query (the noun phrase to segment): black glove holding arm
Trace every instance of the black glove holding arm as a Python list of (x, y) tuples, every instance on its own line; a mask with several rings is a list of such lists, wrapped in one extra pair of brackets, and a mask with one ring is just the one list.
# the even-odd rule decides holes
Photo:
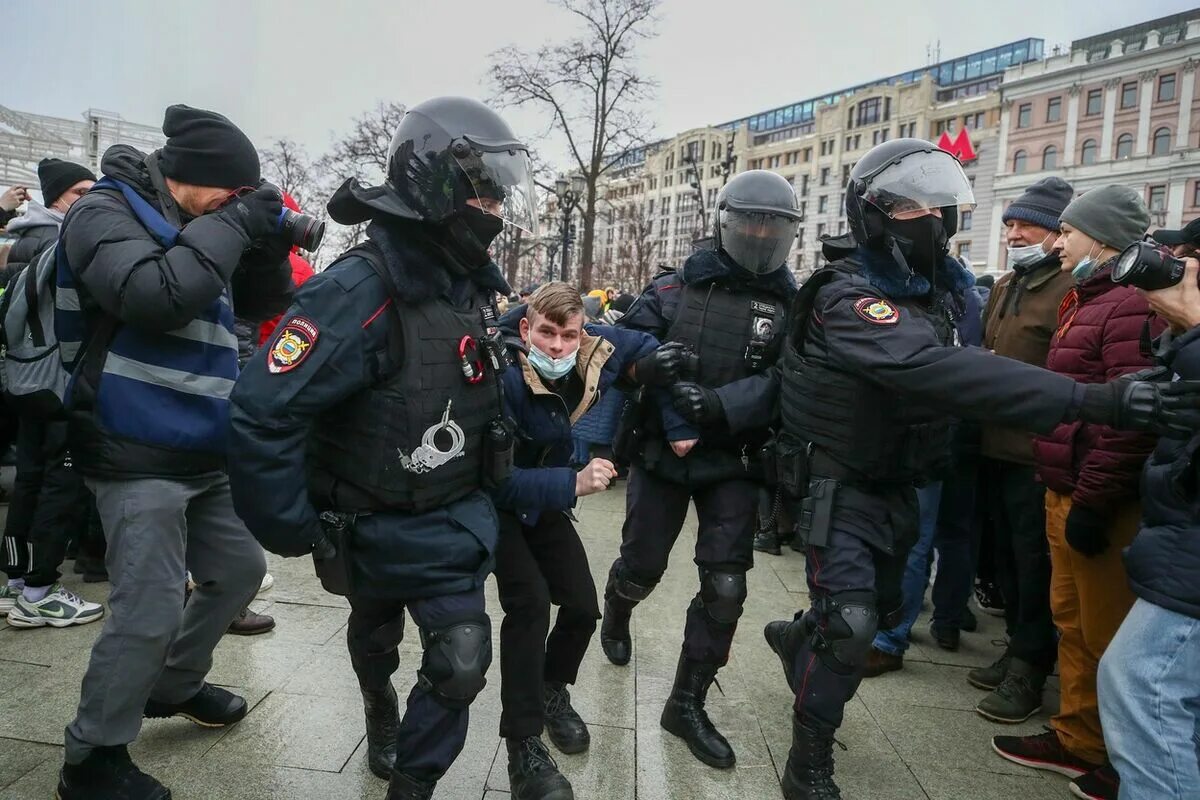
[(1144, 430), (1170, 437), (1189, 437), (1200, 429), (1200, 381), (1159, 382), (1170, 373), (1161, 367), (1127, 375), (1106, 384), (1089, 384), (1084, 387), (1083, 401), (1079, 410), (1079, 417), (1085, 421), (1127, 430)]
[(691, 382), (683, 382), (671, 386), (673, 406), (677, 413), (690, 423), (701, 426), (719, 423), (725, 419), (725, 413), (719, 397), (715, 391)]
[(244, 233), (249, 242), (254, 242), (271, 237), (277, 233), (279, 220), (282, 210), (282, 199), (278, 189), (272, 185), (264, 183), (251, 191), (232, 196), (218, 211), (231, 225)]
[(681, 343), (667, 342), (649, 354), (637, 360), (634, 365), (634, 378), (644, 386), (667, 387), (675, 383), (684, 375), (695, 370), (696, 357), (689, 347)]
[(1103, 513), (1082, 505), (1073, 505), (1068, 514), (1065, 531), (1065, 538), (1072, 548), (1083, 555), (1090, 558), (1102, 553), (1109, 547), (1108, 525)]

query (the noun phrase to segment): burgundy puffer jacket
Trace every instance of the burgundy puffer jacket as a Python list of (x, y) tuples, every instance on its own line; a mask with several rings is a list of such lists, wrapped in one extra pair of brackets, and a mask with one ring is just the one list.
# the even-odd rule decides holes
[[(1153, 365), (1141, 351), (1142, 332), (1150, 310), (1145, 300), (1132, 289), (1111, 282), (1114, 258), (1066, 295), (1060, 308), (1058, 330), (1051, 342), (1046, 368), (1084, 383), (1103, 383)], [(1141, 468), (1155, 445), (1155, 436), (1116, 430), (1105, 426), (1078, 421), (1060, 424), (1050, 435), (1034, 437), (1034, 453), (1039, 477), (1052, 491), (1072, 496), (1073, 503), (1102, 511), (1138, 494)], [(1165, 327), (1164, 321), (1152, 319), (1151, 336), (1157, 336)]]

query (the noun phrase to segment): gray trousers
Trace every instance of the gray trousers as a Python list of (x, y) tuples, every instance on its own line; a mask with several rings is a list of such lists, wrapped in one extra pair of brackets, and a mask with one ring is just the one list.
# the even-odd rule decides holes
[[(112, 587), (106, 623), (94, 646), (83, 682), (77, 717), (66, 729), (66, 762), (79, 764), (94, 747), (125, 745), (133, 741), (141, 728), (144, 707), (149, 697), (168, 704), (186, 701), (197, 693), (212, 665), (212, 653), (231, 621), (254, 596), (266, 570), (265, 555), (234, 511), (226, 474), (187, 479), (88, 480), (88, 486), (94, 493), (108, 542), (106, 561)], [(187, 570), (197, 585), (185, 608), (184, 599)]]

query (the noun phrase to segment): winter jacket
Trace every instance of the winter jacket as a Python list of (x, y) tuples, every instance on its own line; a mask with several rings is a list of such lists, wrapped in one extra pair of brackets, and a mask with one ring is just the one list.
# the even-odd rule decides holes
[[(258, 320), (279, 312), (291, 299), (291, 277), (283, 252), (272, 255), (250, 245), (244, 233), (218, 213), (180, 220), (181, 228), (166, 219), (146, 163), (147, 155), (119, 144), (107, 150), (101, 165), (106, 179), (73, 205), (64, 224), (59, 255), (56, 327), (61, 345), (74, 337), (84, 353), (74, 371), (68, 397), (72, 453), (84, 474), (100, 478), (187, 477), (224, 469), (228, 430), (228, 397), (238, 373), (232, 314)], [(64, 307), (62, 301), (72, 288), (77, 294), (76, 310)], [(96, 333), (105, 333), (108, 341), (91, 341)]]
[[(1125, 565), (1131, 588), (1136, 595), (1163, 608), (1200, 619), (1200, 431), (1188, 439), (1161, 438), (1143, 470), (1141, 483), (1143, 519), (1140, 532), (1125, 552)], [(1200, 380), (1200, 331), (1198, 327), (1170, 343), (1162, 361), (1183, 380)]]
[(549, 510), (568, 510), (575, 505), (575, 470), (569, 466), (573, 450), (572, 427), (607, 392), (625, 375), (636, 360), (656, 349), (659, 343), (653, 336), (642, 332), (591, 324), (585, 326), (576, 365), (576, 373), (583, 382), (582, 399), (574, 409), (567, 409), (564, 400), (548, 388), (526, 358), (523, 348), (514, 341), (515, 328), (526, 311), (525, 306), (520, 306), (502, 317), (501, 326), (506, 332), (514, 362), (503, 375), (505, 414), (515, 424), (517, 443), (512, 474), (492, 495), (498, 509), (515, 513), (525, 525), (536, 525), (541, 512)]
[[(1090, 277), (1066, 294), (1059, 313), (1058, 328), (1050, 345), (1046, 368), (1084, 383), (1103, 383), (1151, 366), (1151, 360), (1141, 352), (1142, 334), (1150, 310), (1145, 300), (1132, 288), (1113, 283), (1110, 276), (1116, 259), (1110, 259)], [(1072, 502), (1101, 512), (1137, 495), (1138, 475), (1156, 440), (1150, 434), (1122, 431), (1078, 420), (1061, 424), (1049, 435), (1034, 438), (1034, 452), (1038, 475), (1051, 491), (1072, 496)], [(1158, 319), (1151, 326), (1152, 334), (1160, 333), (1166, 326)]]
[[(1063, 298), (1074, 284), (1070, 272), (1063, 272), (1057, 255), (1051, 254), (1034, 265), (1009, 272), (998, 280), (991, 293), (984, 314), (984, 346), (998, 354), (1044, 368), (1051, 339), (1057, 327), (1058, 311)], [(986, 423), (982, 426), (981, 451), (985, 457), (1028, 466), (1034, 465), (1032, 435), (1027, 431)]]
[(53, 246), (58, 237), (63, 218), (63, 213), (48, 209), (33, 201), (29, 201), (26, 212), (12, 221), (7, 228), (8, 234), (16, 239), (9, 252), (7, 264), (0, 276), (0, 286), (4, 286), (48, 247)]
[[(309, 279), (315, 275), (313, 268), (305, 259), (297, 254), (295, 247), (289, 255), (289, 263), (294, 287), (298, 288)], [(257, 331), (257, 346), (261, 347), (271, 338), (282, 318), (281, 314), (261, 323)]]

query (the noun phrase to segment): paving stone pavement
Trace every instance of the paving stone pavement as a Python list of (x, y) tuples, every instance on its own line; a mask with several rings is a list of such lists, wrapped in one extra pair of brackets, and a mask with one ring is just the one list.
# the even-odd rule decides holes
[[(802, 556), (786, 550), (782, 557), (760, 555), (749, 577), (749, 596), (730, 659), (710, 697), (710, 714), (738, 752), (738, 767), (723, 772), (704, 766), (657, 723), (681, 643), (684, 611), (695, 591), (696, 571), (690, 560), (696, 521), (692, 514), (674, 552), (667, 576), (634, 616), (634, 658), (627, 668), (611, 666), (593, 641), (572, 698), (593, 732), (588, 754), (555, 756), (580, 800), (706, 800), (779, 798), (779, 777), (790, 743), (790, 697), (777, 660), (762, 640), (761, 629), (768, 620), (787, 617), (806, 602)], [(384, 797), (386, 787), (366, 769), (363, 713), (344, 643), (347, 603), (322, 591), (307, 560), (270, 558), (275, 587), (255, 600), (253, 608), (276, 616), (277, 630), (257, 637), (226, 637), (216, 651), (211, 681), (243, 693), (252, 707), (245, 720), (227, 730), (202, 730), (181, 719), (147, 721), (131, 751), (138, 764), (171, 786), (175, 800), (319, 800)], [(839, 738), (849, 749), (837, 752), (839, 779), (847, 800), (1034, 800), (1069, 797), (1065, 780), (1009, 764), (990, 751), (991, 734), (1040, 732), (1057, 700), (1053, 679), (1045, 712), (1021, 726), (1002, 727), (987, 722), (971, 711), (981, 695), (964, 681), (967, 668), (995, 660), (1001, 622), (980, 614), (981, 632), (964, 635), (962, 650), (951, 654), (934, 647), (923, 616), (903, 671), (866, 682), (850, 705)], [(44, 800), (51, 798), (62, 754), (62, 733), (76, 706), (80, 679), (100, 623), (73, 629), (0, 630), (0, 800)], [(504, 750), (499, 739), (499, 666), (494, 662), (488, 686), (474, 705), (465, 751), (437, 788), (437, 800), (506, 800), (510, 797)], [(617, 551), (624, 512), (624, 483), (610, 493), (583, 499), (576, 514), (599, 585)], [(421, 659), (416, 635), (404, 642), (396, 687), (405, 695)], [(108, 585), (86, 585), (70, 574), (64, 582), (90, 600), (105, 601)], [(500, 608), (490, 581), (487, 600), (498, 631)]]

